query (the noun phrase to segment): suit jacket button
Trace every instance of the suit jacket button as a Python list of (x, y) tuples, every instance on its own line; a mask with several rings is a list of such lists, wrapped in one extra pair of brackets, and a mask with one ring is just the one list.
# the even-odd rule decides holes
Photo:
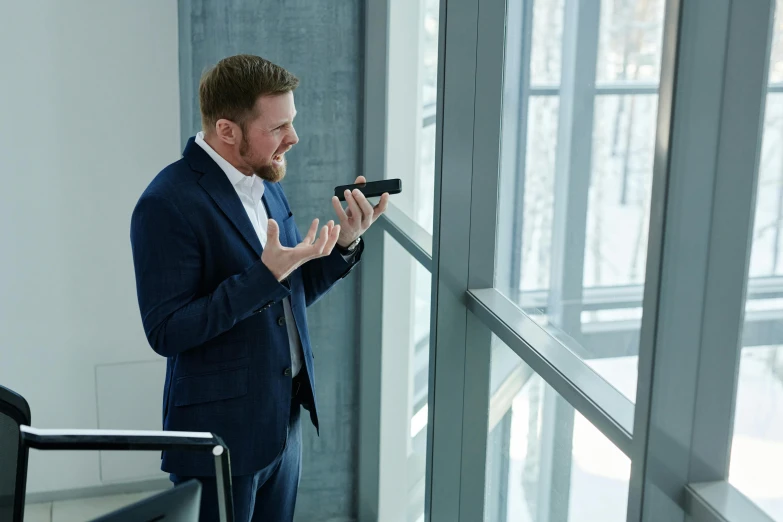
[(285, 319), (283, 316), (279, 316), (277, 320), (277, 324), (280, 326), (283, 326), (285, 323)]
[(292, 371), (291, 368), (287, 368), (284, 370), (284, 374), (286, 377), (290, 377), (292, 375)]

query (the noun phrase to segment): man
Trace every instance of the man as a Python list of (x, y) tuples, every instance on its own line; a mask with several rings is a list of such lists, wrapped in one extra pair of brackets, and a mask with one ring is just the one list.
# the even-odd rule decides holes
[[(356, 266), (364, 249), (361, 236), (387, 207), (387, 193), (374, 208), (359, 191), (346, 192), (347, 211), (336, 197), (332, 201), (340, 224), (329, 221), (319, 232), (316, 218), (302, 239), (279, 181), (286, 175), (286, 153), (299, 141), (292, 122), (296, 114), (293, 94), (299, 80), (284, 69), (257, 56), (241, 55), (224, 59), (202, 77), (199, 92), (203, 131), (187, 142), (182, 159), (164, 168), (139, 198), (131, 220), (131, 238), (139, 304), (145, 332), (153, 350), (168, 359), (163, 398), (163, 422), (165, 430), (213, 432), (223, 438), (230, 450), (236, 521), (292, 521), (301, 466), (300, 404), (308, 410), (317, 430), (318, 413), (306, 309)], [(162, 468), (175, 484), (195, 477), (203, 483), (201, 520), (218, 520), (213, 456), (169, 450), (162, 455)]]

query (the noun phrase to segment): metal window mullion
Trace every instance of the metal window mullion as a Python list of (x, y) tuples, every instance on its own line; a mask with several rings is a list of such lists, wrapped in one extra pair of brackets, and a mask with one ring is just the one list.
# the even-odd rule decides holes
[(499, 244), (510, 245), (510, 254), (497, 258), (496, 287), (510, 290), (510, 299), (519, 303), (522, 274), (522, 257), (525, 207), (526, 164), (529, 108), (530, 98), (530, 70), (533, 16), (533, 0), (508, 1), (507, 12), (503, 93), (501, 151), (500, 173), (505, 190), (498, 192), (498, 232)]
[[(489, 0), (479, 0), (477, 27), (473, 139), (474, 152), (471, 177), (468, 284), (464, 289), (476, 285), (492, 285), (494, 281), (498, 222), (497, 212), (490, 211), (498, 206), (501, 141), (501, 117), (503, 109), (503, 85), (506, 3)], [(490, 396), (491, 331), (471, 313), (467, 317), (462, 432), (461, 479), (459, 502), (459, 520), (469, 522), (482, 519), (484, 515), (485, 480)]]
[(474, 148), (473, 140), (477, 50), (478, 0), (441, 0), (439, 21), (438, 88), (436, 120), (436, 154), (433, 239), (431, 339), (429, 383), (427, 485), (425, 499), (425, 515), (432, 522), (452, 522), (460, 520), (461, 503), (454, 500), (460, 498), (463, 448), (463, 424), (468, 326), (468, 312), (464, 303), (464, 294), (468, 287), (472, 179)]
[[(760, 0), (750, 7), (739, 0), (732, 0), (721, 132), (719, 147), (711, 229), (710, 262), (704, 301), (705, 307), (702, 340), (702, 356), (697, 384), (696, 411), (689, 482), (728, 479), (731, 442), (734, 424), (734, 410), (740, 363), (740, 355), (759, 171), (771, 40), (775, 0)], [(715, 357), (725, 364), (714, 364)]]
[(685, 520), (685, 486), (692, 481), (720, 480), (726, 477), (732, 428), (732, 408), (737, 372), (764, 100), (772, 3), (768, 0), (693, 2), (668, 1), (667, 7), (651, 217), (634, 436), (633, 461), (628, 514), (628, 521)]

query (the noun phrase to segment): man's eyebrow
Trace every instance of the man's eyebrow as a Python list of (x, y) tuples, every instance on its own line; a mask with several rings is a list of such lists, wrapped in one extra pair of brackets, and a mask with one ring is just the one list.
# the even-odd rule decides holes
[(297, 112), (295, 109), (294, 116), (290, 119), (291, 120), (287, 119), (280, 121), (277, 122), (276, 126), (280, 126), (288, 123), (293, 121), (297, 114)]

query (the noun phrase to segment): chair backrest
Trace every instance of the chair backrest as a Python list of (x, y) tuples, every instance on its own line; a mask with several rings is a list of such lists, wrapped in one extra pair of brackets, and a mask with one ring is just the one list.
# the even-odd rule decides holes
[(16, 393), (0, 385), (0, 520), (4, 521), (23, 522), (24, 504), (26, 485), (28, 450), (22, 442), (20, 431), (20, 425), (31, 425), (31, 416), (29, 406), (25, 399)]

